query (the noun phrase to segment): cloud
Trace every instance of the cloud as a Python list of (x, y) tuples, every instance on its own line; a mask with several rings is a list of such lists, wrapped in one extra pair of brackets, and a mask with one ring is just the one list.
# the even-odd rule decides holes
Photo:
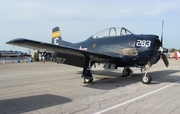
[(178, 11), (180, 6), (177, 5), (179, 4), (173, 3), (161, 3), (163, 4), (158, 4), (153, 7), (147, 11), (146, 10), (146, 15), (152, 16), (156, 16), (165, 14), (171, 11), (173, 12), (174, 11)]
[(22, 2), (16, 1), (18, 2), (8, 2), (10, 3), (5, 2), (1, 3), (0, 8), (1, 21), (2, 19), (7, 20), (18, 20), (33, 19), (39, 18), (42, 15), (39, 15), (38, 10), (40, 10), (40, 5), (34, 2)]
[[(78, 35), (78, 39), (86, 37), (102, 28), (113, 26), (125, 26), (129, 29), (133, 31), (141, 32), (145, 32), (154, 30), (153, 33), (159, 30), (157, 29), (162, 19), (166, 20), (164, 25), (173, 28), (172, 32), (168, 32), (171, 36), (174, 30), (179, 30), (179, 26), (177, 24), (180, 19), (180, 5), (178, 0), (163, 0), (149, 1), (139, 0), (135, 1), (131, 0), (98, 0), (75, 0), (77, 1), (69, 0), (60, 0), (56, 1), (40, 0), (2, 0), (0, 4), (0, 22), (1, 26), (0, 28), (2, 37), (1, 42), (5, 42), (7, 39), (15, 36), (19, 37), (20, 36), (28, 37), (36, 39), (37, 37), (40, 39), (45, 40), (45, 37), (50, 37), (51, 27), (59, 25), (62, 29), (62, 34), (68, 38), (72, 38)], [(9, 34), (9, 31), (13, 31), (13, 33)], [(179, 33), (177, 32), (172, 35), (176, 35)], [(170, 20), (166, 21), (167, 17)], [(89, 31), (87, 32), (80, 32), (82, 31)], [(149, 28), (149, 30), (146, 29)]]
[(139, 16), (148, 17), (156, 16), (164, 14), (169, 11), (179, 9), (180, 5), (179, 7), (176, 3), (164, 1), (163, 3), (159, 2), (156, 3), (148, 1), (148, 2), (141, 1), (137, 2), (129, 1), (121, 1), (117, 0), (111, 1), (84, 1), (80, 0), (76, 1), (69, 0), (65, 1), (58, 1), (54, 2), (50, 1), (37, 1), (33, 0), (27, 1), (23, 1), (19, 0), (21, 1), (14, 1), (8, 2), (5, 1), (0, 4), (0, 13), (1, 17), (0, 20), (35, 20), (50, 19), (54, 20), (59, 19), (59, 20), (63, 19), (65, 20), (69, 19), (86, 20), (107, 20), (112, 19), (112, 20), (116, 19), (117, 20), (119, 19), (139, 17)]

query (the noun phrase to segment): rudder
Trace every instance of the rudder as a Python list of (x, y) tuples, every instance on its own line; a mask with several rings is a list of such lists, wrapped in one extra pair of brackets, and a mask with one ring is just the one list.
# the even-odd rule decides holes
[(56, 27), (52, 29), (52, 42), (50, 43), (57, 45), (59, 45), (62, 40), (60, 31), (59, 27)]
[(74, 44), (66, 41), (63, 41), (61, 35), (59, 27), (56, 27), (52, 29), (52, 43), (51, 41), (52, 44), (57, 45), (70, 46)]

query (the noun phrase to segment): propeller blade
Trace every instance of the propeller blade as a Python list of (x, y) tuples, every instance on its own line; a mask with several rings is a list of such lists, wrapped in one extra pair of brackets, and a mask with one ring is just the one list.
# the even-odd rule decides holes
[(162, 20), (162, 27), (161, 40), (161, 47), (163, 47), (163, 32), (164, 20)]
[(164, 62), (164, 63), (166, 66), (167, 68), (169, 66), (169, 62), (167, 58), (163, 52), (162, 54), (162, 58)]

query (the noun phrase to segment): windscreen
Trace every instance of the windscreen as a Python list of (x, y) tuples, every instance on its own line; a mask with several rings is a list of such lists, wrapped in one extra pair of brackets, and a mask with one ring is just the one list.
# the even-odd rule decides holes
[(128, 35), (132, 35), (134, 34), (125, 28), (123, 27), (110, 27), (112, 28), (105, 29), (99, 32), (98, 32), (91, 37), (96, 38), (101, 38), (108, 37), (117, 36)]

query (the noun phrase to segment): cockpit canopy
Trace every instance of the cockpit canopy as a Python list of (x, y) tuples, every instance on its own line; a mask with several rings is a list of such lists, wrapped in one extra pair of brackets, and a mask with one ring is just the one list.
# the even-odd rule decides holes
[(91, 37), (96, 38), (101, 38), (115, 36), (131, 35), (132, 35), (134, 34), (125, 28), (123, 27), (112, 27), (107, 29), (102, 30), (99, 32), (98, 32)]

